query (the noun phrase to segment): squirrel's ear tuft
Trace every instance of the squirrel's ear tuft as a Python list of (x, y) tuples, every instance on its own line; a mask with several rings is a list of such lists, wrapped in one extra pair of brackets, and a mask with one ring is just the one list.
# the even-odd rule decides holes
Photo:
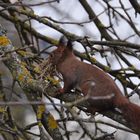
[(63, 37), (62, 35), (59, 41), (59, 46), (62, 47), (67, 46), (68, 39), (63, 35)]
[(73, 50), (72, 45), (72, 41), (71, 40), (66, 38), (66, 36), (62, 35), (64, 36), (60, 36), (62, 37), (60, 38), (58, 47), (66, 47), (66, 49)]
[(67, 47), (69, 50), (73, 50), (72, 43), (71, 39), (70, 41), (69, 39), (67, 43)]

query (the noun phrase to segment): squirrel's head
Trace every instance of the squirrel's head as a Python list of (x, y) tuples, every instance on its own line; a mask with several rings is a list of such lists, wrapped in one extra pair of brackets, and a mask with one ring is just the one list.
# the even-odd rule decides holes
[(64, 36), (62, 36), (59, 41), (58, 46), (57, 44), (57, 49), (56, 49), (51, 53), (50, 58), (50, 62), (54, 65), (55, 65), (61, 62), (66, 58), (68, 54), (72, 53), (72, 42), (69, 40)]

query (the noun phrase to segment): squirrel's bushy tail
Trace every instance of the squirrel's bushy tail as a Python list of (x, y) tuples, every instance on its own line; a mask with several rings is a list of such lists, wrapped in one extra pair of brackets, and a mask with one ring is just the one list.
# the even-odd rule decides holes
[[(140, 134), (140, 107), (137, 105), (128, 101), (127, 102), (125, 102), (122, 104), (118, 105), (118, 107), (121, 111), (125, 119), (131, 127), (132, 129), (136, 131), (136, 132)], [(124, 100), (126, 101), (126, 99)]]
[(122, 114), (124, 118), (127, 122), (129, 127), (131, 128), (136, 132), (139, 134), (140, 134), (140, 106), (139, 106), (135, 104), (130, 102), (127, 98), (120, 94), (119, 93), (117, 97), (116, 95), (115, 101), (115, 103), (114, 101), (116, 107), (121, 110)]

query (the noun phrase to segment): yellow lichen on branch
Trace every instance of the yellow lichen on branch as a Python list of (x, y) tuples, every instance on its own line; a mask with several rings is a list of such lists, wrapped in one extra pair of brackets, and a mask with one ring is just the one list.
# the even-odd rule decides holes
[(17, 80), (21, 83), (25, 83), (30, 84), (31, 83), (33, 79), (30, 73), (25, 66), (21, 63), (20, 68), (18, 73)]
[(60, 82), (60, 80), (58, 80), (48, 75), (46, 78), (47, 81), (51, 82), (51, 84), (55, 86), (59, 84)]
[(11, 44), (10, 40), (5, 36), (0, 36), (0, 46), (4, 47), (10, 44)]
[(22, 50), (18, 50), (17, 53), (22, 56), (26, 57), (29, 56), (29, 57), (33, 56), (33, 53), (26, 51)]
[(52, 115), (49, 115), (47, 119), (48, 119), (48, 123), (49, 129), (56, 129), (58, 126), (56, 121)]
[(39, 126), (43, 125), (42, 124), (40, 120), (42, 119), (42, 115), (45, 111), (45, 105), (39, 105), (38, 107), (37, 114), (37, 118), (39, 122), (38, 123)]

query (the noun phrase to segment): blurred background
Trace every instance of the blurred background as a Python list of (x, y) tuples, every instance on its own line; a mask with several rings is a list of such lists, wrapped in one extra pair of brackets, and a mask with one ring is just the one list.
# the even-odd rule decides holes
[[(19, 34), (24, 30), (23, 26), (16, 25), (3, 15), (1, 14), (10, 15), (15, 14), (14, 16), (25, 22), (39, 34), (39, 36), (46, 36), (58, 41), (62, 34), (71, 33), (68, 37), (72, 37), (72, 34), (82, 38), (86, 37), (90, 40), (95, 41), (104, 41), (108, 40), (104, 37), (103, 38), (100, 28), (104, 27), (108, 34), (115, 40), (127, 42), (138, 45), (140, 44), (140, 16), (139, 12), (135, 9), (130, 0), (86, 0), (96, 15), (94, 19), (91, 18), (81, 4), (79, 0), (36, 0), (0, 0), (0, 10), (2, 10), (0, 16), (0, 23), (7, 31), (7, 35), (11, 41), (13, 45), (18, 48), (33, 45), (36, 51), (30, 50), (35, 54), (42, 51), (43, 49), (48, 48), (51, 44), (35, 34), (25, 30), (27, 39), (24, 38), (23, 33)], [(131, 84), (136, 86), (127, 87), (117, 78), (113, 74), (112, 77), (120, 88), (123, 94), (126, 95), (132, 94), (129, 99), (134, 102), (140, 105), (139, 95), (140, 91), (140, 78), (140, 48), (138, 49), (133, 48), (125, 46), (119, 46), (118, 52), (114, 51), (113, 47), (105, 45), (101, 45), (97, 43), (92, 48), (87, 46), (87, 50), (92, 58), (92, 55), (97, 61), (105, 66), (107, 66), (113, 71), (124, 70), (124, 75), (127, 76), (125, 80), (126, 80)], [(84, 123), (91, 134), (98, 136), (109, 133), (115, 136), (111, 139), (122, 140), (138, 140), (138, 136), (132, 133), (127, 132), (119, 129), (118, 127), (124, 127), (124, 126), (108, 118), (101, 115), (95, 116), (96, 120), (101, 120), (108, 123), (113, 124), (117, 127), (116, 128), (108, 125), (100, 124), (99, 123), (97, 127), (96, 124), (92, 123), (93, 117), (82, 112), (78, 115), (84, 120), (88, 120), (88, 121)], [(13, 78), (9, 70), (1, 60), (0, 63), (0, 69), (1, 77), (3, 85), (4, 92), (8, 101), (21, 101), (27, 98), (24, 92), (18, 83), (15, 84), (13, 89)], [(28, 125), (37, 121), (34, 111), (30, 105), (24, 106), (16, 106), (10, 107), (12, 116), (15, 121), (20, 127), (24, 127)], [(81, 127), (76, 121), (71, 121), (66, 121), (67, 131), (69, 132), (69, 136), (64, 138), (65, 139), (85, 140), (92, 139), (85, 133)], [(19, 10), (23, 9), (40, 17), (47, 20), (54, 25), (53, 27), (45, 25), (42, 22), (27, 16), (26, 14), (22, 14), (17, 12), (10, 14), (7, 3), (5, 2), (9, 3), (9, 7), (13, 7), (19, 9)], [(85, 53), (85, 48), (80, 42), (76, 41), (73, 44), (74, 49), (79, 52), (83, 54)], [(61, 119), (60, 115), (53, 106), (49, 106), (48, 109), (57, 121)], [(38, 126), (31, 128), (30, 132), (40, 134)], [(48, 57), (47, 53), (44, 52), (39, 55), (44, 59)], [(96, 23), (96, 18), (100, 20), (102, 24), (97, 26)], [(41, 139), (37, 136), (31, 135), (30, 139)], [(61, 133), (66, 136), (65, 130), (60, 127)], [(54, 102), (60, 103), (59, 100), (52, 98)], [(140, 4), (140, 0), (137, 0), (137, 4)], [(50, 102), (46, 97), (44, 100)], [(133, 65), (134, 69), (129, 68)], [(56, 45), (52, 44), (52, 48)], [(88, 122), (90, 118), (91, 118), (91, 122)], [(49, 135), (47, 139), (51, 139)], [(59, 30), (60, 27), (64, 30)], [(84, 61), (90, 63), (90, 62), (86, 60)], [(121, 53), (122, 57), (118, 54)], [(46, 51), (52, 51), (50, 49)], [(62, 123), (60, 120), (60, 126)], [(78, 111), (77, 107), (75, 110)], [(28, 39), (30, 40), (28, 44)], [(64, 114), (64, 116), (68, 114)], [(124, 57), (125, 59), (121, 58)]]

